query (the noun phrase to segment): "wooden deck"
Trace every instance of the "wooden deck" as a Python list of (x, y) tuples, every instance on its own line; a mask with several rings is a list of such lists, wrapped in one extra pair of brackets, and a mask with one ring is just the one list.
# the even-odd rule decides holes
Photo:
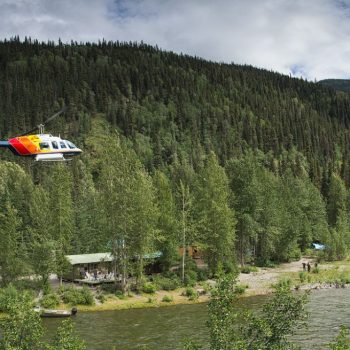
[(97, 285), (109, 283), (115, 283), (115, 279), (91, 279), (74, 279), (74, 283), (83, 284), (92, 286)]

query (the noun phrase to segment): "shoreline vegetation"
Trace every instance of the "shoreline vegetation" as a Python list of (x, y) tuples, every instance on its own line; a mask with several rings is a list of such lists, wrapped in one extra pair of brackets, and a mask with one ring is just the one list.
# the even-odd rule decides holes
[[(216, 284), (215, 280), (202, 281), (187, 287), (178, 287), (173, 290), (162, 290), (161, 287), (155, 288), (156, 284), (148, 282), (144, 284), (151, 288), (147, 288), (140, 292), (128, 292), (124, 294), (110, 290), (104, 290), (101, 286), (92, 288), (78, 286), (71, 283), (65, 283), (61, 287), (57, 281), (52, 280), (49, 293), (44, 295), (36, 289), (25, 287), (18, 290), (28, 290), (34, 298), (34, 305), (49, 309), (71, 310), (74, 305), (81, 312), (90, 312), (113, 311), (132, 309), (164, 307), (171, 306), (191, 304), (206, 303), (210, 301), (211, 291)], [(273, 294), (276, 286), (286, 286), (292, 290), (299, 291), (334, 288), (350, 288), (350, 260), (346, 260), (318, 263), (315, 268), (316, 257), (304, 257), (300, 260), (269, 267), (262, 267), (248, 266), (241, 268), (241, 272), (236, 279), (235, 292), (238, 298), (244, 298), (248, 297)], [(311, 266), (310, 272), (303, 271), (303, 263), (307, 264), (309, 262)], [(12, 294), (11, 288), (6, 292)]]
[[(346, 260), (331, 262), (319, 263), (317, 269), (314, 268), (314, 258), (302, 258), (301, 260), (279, 265), (275, 267), (259, 268), (254, 268), (254, 272), (246, 273), (240, 273), (237, 279), (236, 291), (240, 298), (262, 295), (272, 294), (274, 290), (274, 286), (283, 284), (289, 286), (293, 290), (310, 290), (334, 288), (345, 288), (350, 287), (350, 261)], [(153, 293), (141, 293), (139, 294), (131, 292), (123, 296), (118, 296), (114, 294), (104, 294), (104, 298), (103, 302), (99, 301), (97, 291), (93, 291), (94, 296), (96, 301), (94, 305), (78, 305), (79, 312), (117, 311), (121, 310), (143, 308), (149, 308), (204, 303), (210, 301), (210, 290), (204, 289), (202, 283), (193, 288), (188, 288), (184, 287), (171, 291), (158, 290)], [(310, 273), (302, 270), (302, 262), (310, 262), (313, 267)], [(73, 304), (64, 304), (60, 303), (56, 308), (69, 310)], [(206, 282), (206, 286), (215, 284), (215, 281), (210, 281), (210, 283)], [(195, 291), (196, 295), (188, 295)], [(202, 295), (197, 295), (198, 291)]]

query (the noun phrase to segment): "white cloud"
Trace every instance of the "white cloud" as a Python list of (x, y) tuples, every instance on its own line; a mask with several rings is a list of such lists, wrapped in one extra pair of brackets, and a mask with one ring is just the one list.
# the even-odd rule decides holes
[(15, 35), (28, 36), (42, 40), (56, 40), (60, 38), (64, 41), (94, 41), (104, 38), (110, 40), (143, 41), (160, 47), (164, 49), (196, 55), (211, 60), (253, 65), (311, 79), (336, 78), (350, 78), (350, 0), (219, 0), (215, 1), (205, 0), (69, 0), (0, 0), (0, 38), (8, 38)]

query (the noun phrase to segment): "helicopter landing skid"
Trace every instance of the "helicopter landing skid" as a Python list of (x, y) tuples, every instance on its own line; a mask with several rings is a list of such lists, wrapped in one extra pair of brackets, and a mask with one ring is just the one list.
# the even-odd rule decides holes
[(68, 162), (72, 161), (72, 158), (68, 159), (62, 158), (64, 159), (44, 159), (36, 160), (36, 162)]

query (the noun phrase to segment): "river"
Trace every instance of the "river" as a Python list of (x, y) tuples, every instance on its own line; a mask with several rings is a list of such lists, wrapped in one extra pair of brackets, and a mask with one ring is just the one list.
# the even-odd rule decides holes
[[(183, 305), (158, 308), (111, 311), (78, 314), (74, 321), (78, 334), (85, 340), (88, 350), (110, 350), (114, 347), (118, 350), (136, 350), (146, 346), (151, 350), (182, 349), (182, 343), (186, 338), (190, 337), (199, 339), (201, 344), (207, 349), (208, 339), (208, 332), (206, 327), (207, 309), (205, 304), (197, 304), (195, 305)], [(299, 329), (293, 337), (294, 342), (304, 349), (321, 350), (328, 349), (328, 343), (338, 334), (338, 325), (343, 324), (350, 327), (350, 289), (327, 289), (327, 290), (312, 291), (308, 305), (309, 314), (308, 329)], [(247, 309), (259, 309), (268, 298), (265, 296), (244, 298), (239, 301), (238, 306)], [(48, 333), (53, 334), (60, 321), (56, 319), (45, 319), (45, 325)]]

